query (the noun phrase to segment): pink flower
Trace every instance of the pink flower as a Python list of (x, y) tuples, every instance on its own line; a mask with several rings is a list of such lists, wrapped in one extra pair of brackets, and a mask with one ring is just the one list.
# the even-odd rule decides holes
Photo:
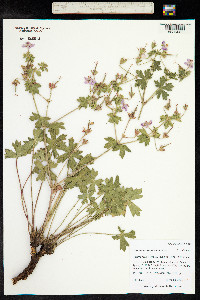
[(84, 83), (87, 84), (93, 85), (97, 82), (94, 80), (89, 76), (88, 77), (84, 77), (85, 81)]
[(161, 45), (162, 46), (162, 50), (165, 51), (169, 50), (168, 49), (168, 44), (164, 43), (166, 42), (164, 40)]
[(193, 68), (193, 60), (189, 59), (186, 60), (188, 61), (183, 63), (186, 65), (188, 66), (186, 67)]
[(121, 102), (122, 106), (122, 110), (123, 108), (126, 112), (129, 106), (127, 103), (126, 105), (123, 99)]
[(49, 83), (49, 88), (52, 89), (56, 88), (56, 85), (53, 83)]
[(31, 44), (30, 42), (26, 42), (26, 43), (22, 45), (22, 47), (31, 48), (35, 46), (35, 44)]
[(150, 122), (145, 121), (144, 123), (141, 123), (141, 126), (147, 128), (152, 124), (152, 120), (148, 121)]

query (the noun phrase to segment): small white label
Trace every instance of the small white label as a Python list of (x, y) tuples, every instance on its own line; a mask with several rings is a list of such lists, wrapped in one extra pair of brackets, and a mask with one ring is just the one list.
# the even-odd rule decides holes
[(75, 14), (79, 13), (86, 14), (104, 14), (102, 13), (109, 14), (153, 14), (154, 12), (154, 3), (152, 2), (53, 2), (52, 5), (52, 13), (55, 14)]
[(195, 278), (195, 260), (194, 243), (193, 241), (173, 240), (135, 240), (131, 242), (130, 253), (130, 284), (131, 292), (149, 294), (155, 294), (159, 293), (163, 294), (174, 293), (181, 293), (194, 294), (195, 292), (194, 284)]

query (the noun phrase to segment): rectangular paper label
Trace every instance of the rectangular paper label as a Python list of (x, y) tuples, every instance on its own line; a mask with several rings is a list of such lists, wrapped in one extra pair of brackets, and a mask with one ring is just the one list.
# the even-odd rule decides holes
[(163, 294), (172, 293), (183, 293), (194, 294), (194, 282), (195, 262), (194, 245), (194, 241), (172, 240), (136, 240), (131, 244), (130, 253), (130, 284), (131, 292), (149, 294), (155, 294), (159, 293)]
[(52, 13), (55, 14), (72, 14), (76, 13), (76, 14), (80, 13), (85, 14), (104, 14), (102, 13), (109, 14), (153, 14), (154, 12), (154, 3), (152, 2), (53, 2), (52, 5)]

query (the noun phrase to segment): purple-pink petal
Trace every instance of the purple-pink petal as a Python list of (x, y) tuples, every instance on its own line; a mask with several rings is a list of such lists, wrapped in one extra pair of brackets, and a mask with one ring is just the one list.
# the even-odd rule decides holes
[(141, 123), (141, 126), (146, 128), (150, 127), (148, 126), (152, 124), (152, 120), (148, 121), (150, 122), (145, 121), (144, 123)]
[(122, 109), (126, 111), (128, 110), (129, 105), (127, 103), (126, 105), (123, 98), (121, 101)]
[(31, 48), (35, 46), (35, 44), (31, 44), (30, 42), (26, 42), (26, 43), (22, 45), (22, 47)]
[(84, 77), (85, 81), (84, 83), (87, 84), (93, 85), (97, 82), (96, 81), (92, 79), (92, 78), (88, 76), (89, 77)]
[(188, 61), (183, 63), (189, 67), (189, 68), (193, 68), (193, 60), (189, 59), (186, 60)]

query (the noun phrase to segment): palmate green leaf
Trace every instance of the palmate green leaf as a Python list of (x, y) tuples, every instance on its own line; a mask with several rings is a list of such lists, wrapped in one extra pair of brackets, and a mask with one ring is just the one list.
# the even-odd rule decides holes
[(34, 72), (38, 75), (36, 76), (41, 76), (41, 72), (38, 70), (37, 70)]
[[(32, 121), (38, 121), (36, 120), (40, 119), (40, 115), (36, 113), (32, 113), (32, 115), (28, 118)], [(48, 119), (49, 119), (49, 118), (48, 117)]]
[[(87, 212), (91, 215), (95, 214), (96, 212), (96, 215), (101, 213), (100, 212), (99, 205), (94, 201), (90, 201), (90, 205), (87, 210)], [(100, 215), (99, 218), (101, 217)]]
[[(89, 203), (89, 202), (93, 204), (95, 203), (96, 198), (91, 195), (93, 195), (90, 191), (90, 194), (87, 187), (87, 191), (78, 196), (79, 199), (83, 201), (80, 201), (83, 203), (81, 204)], [(94, 209), (94, 205), (92, 205), (93, 207)]]
[(186, 69), (185, 69), (179, 65), (178, 71), (178, 75), (179, 81), (181, 81), (187, 77), (191, 74), (191, 71)]
[(152, 78), (152, 74), (150, 69), (148, 69), (144, 71), (144, 75), (146, 80), (148, 80)]
[(141, 209), (136, 205), (130, 201), (128, 202), (128, 206), (130, 210), (133, 217), (136, 216), (134, 215), (140, 216), (140, 213)]
[(32, 117), (31, 115), (29, 119), (32, 121), (36, 121), (35, 126), (36, 129), (42, 129), (44, 127), (48, 128), (50, 123), (49, 122), (50, 118), (48, 117), (42, 117), (38, 114), (34, 113), (32, 113)]
[(92, 153), (88, 154), (80, 159), (80, 160), (76, 167), (77, 170), (85, 165), (92, 164), (94, 163), (94, 157), (90, 154)]
[[(77, 145), (77, 143), (74, 143), (74, 139), (72, 138), (71, 137), (68, 141), (69, 145), (68, 143), (68, 146), (66, 146), (65, 153), (59, 156), (57, 159), (58, 162), (65, 162), (72, 154), (75, 149)], [(74, 156), (76, 152), (74, 152), (73, 156)], [(81, 153), (81, 151), (77, 151), (80, 153)]]
[(120, 60), (120, 64), (124, 64), (127, 60), (128, 59), (122, 58)]
[[(107, 93), (108, 91), (108, 94), (111, 90), (110, 85), (105, 83), (106, 82), (101, 82), (94, 84), (93, 88), (93, 92), (97, 94), (99, 96), (103, 93)], [(114, 85), (113, 88), (114, 90)]]
[(33, 63), (35, 58), (33, 55), (33, 54), (28, 51), (29, 52), (27, 52), (23, 54), (23, 58), (24, 58), (26, 62), (30, 62)]
[(142, 71), (140, 70), (136, 70), (136, 72), (138, 76), (139, 77), (141, 78), (137, 79), (136, 80), (135, 86), (137, 87), (140, 87), (141, 89), (145, 89), (147, 85), (147, 83), (144, 75)]
[(175, 113), (171, 116), (171, 120), (175, 120), (179, 122), (182, 122), (181, 118), (181, 114), (179, 113)]
[(77, 163), (73, 156), (69, 158), (67, 165), (67, 167), (71, 169), (71, 170), (75, 170), (75, 169), (77, 165)]
[[(35, 152), (33, 156), (34, 159), (37, 159), (41, 161), (46, 161), (46, 153), (45, 148), (41, 148)], [(49, 153), (47, 153), (47, 158), (49, 159), (51, 158), (51, 154)]]
[(37, 181), (42, 180), (40, 181), (45, 181), (46, 177), (46, 175), (49, 176), (49, 169), (50, 167), (50, 175), (52, 180), (54, 180), (56, 179), (56, 175), (53, 173), (51, 169), (57, 167), (57, 163), (54, 162), (49, 159), (48, 161), (49, 167), (48, 167), (47, 163), (46, 165), (41, 164), (43, 163), (38, 159), (36, 159), (35, 161), (34, 159), (34, 164), (33, 173), (39, 174), (38, 175), (36, 179)]
[(147, 81), (152, 78), (152, 74), (150, 69), (148, 69), (144, 71), (144, 75), (143, 72), (140, 70), (136, 70), (136, 73), (139, 78), (134, 81), (136, 81), (135, 86), (138, 87), (139, 87), (144, 90), (147, 86)]
[(135, 233), (134, 229), (133, 231), (132, 229), (129, 233), (125, 233), (125, 237), (129, 238), (134, 239), (136, 238)]
[(91, 169), (91, 170), (87, 167), (86, 167), (80, 171), (73, 176), (70, 176), (65, 179), (65, 182), (64, 189), (74, 189), (72, 188), (77, 187), (79, 188), (81, 193), (86, 193), (87, 191), (87, 185), (91, 183), (96, 177), (98, 173), (99, 172), (94, 171), (94, 169)]
[(121, 144), (117, 144), (113, 149), (113, 151), (118, 151), (119, 149), (119, 154), (122, 159), (124, 158), (126, 152), (131, 152), (131, 150), (125, 145)]
[(174, 87), (172, 83), (166, 83), (164, 87), (162, 88), (168, 91), (172, 91), (173, 86)]
[(129, 244), (126, 239), (127, 238), (135, 239), (136, 238), (135, 233), (136, 232), (132, 230), (128, 233), (125, 233), (125, 230), (122, 230), (118, 225), (118, 229), (120, 232), (120, 234), (119, 234), (111, 237), (115, 240), (120, 240), (120, 250), (126, 251), (126, 249), (129, 245)]
[(120, 94), (115, 96), (114, 96), (112, 100), (114, 102), (116, 103), (114, 104), (118, 105), (116, 106), (121, 105), (121, 102), (124, 98), (124, 96)]
[(76, 100), (80, 103), (78, 107), (80, 110), (83, 106), (83, 108), (87, 108), (89, 106), (90, 108), (95, 110), (97, 107), (97, 102), (98, 98), (96, 98), (96, 97), (92, 95), (93, 96), (81, 97), (80, 97)]
[(152, 131), (152, 134), (154, 138), (159, 138), (160, 137), (160, 133), (158, 132), (158, 128), (154, 127)]
[(76, 100), (80, 103), (79, 105), (79, 109), (83, 108), (87, 108), (88, 106), (88, 98), (84, 97), (80, 97)]
[(68, 141), (68, 147), (67, 145), (64, 151), (66, 152), (63, 154), (58, 156), (57, 159), (58, 162), (64, 162), (68, 159), (67, 167), (73, 170), (75, 170), (75, 168), (78, 164), (79, 163), (75, 160), (79, 160), (78, 161), (84, 157), (80, 154), (83, 152), (79, 150), (75, 150), (78, 144), (76, 143), (75, 143), (73, 138), (70, 138)]
[(154, 83), (155, 81), (155, 86), (158, 88), (156, 92), (157, 98), (159, 99), (162, 94), (162, 96), (163, 100), (167, 100), (167, 97), (170, 95), (165, 91), (171, 91), (173, 87), (174, 87), (172, 83), (167, 83), (166, 84), (167, 80), (163, 75), (160, 79), (160, 81), (156, 81), (155, 79)]
[(39, 65), (41, 71), (47, 71), (48, 73), (48, 65), (46, 63), (42, 62), (37, 64)]
[(160, 96), (162, 96), (163, 100), (167, 100), (167, 98), (169, 95), (164, 89), (160, 89), (156, 91), (157, 98), (158, 98), (159, 100)]
[(29, 79), (31, 80), (26, 80), (25, 83), (25, 90), (32, 94), (39, 94), (39, 88), (42, 86), (33, 79)]
[(139, 199), (143, 197), (143, 195), (141, 195), (142, 191), (142, 189), (133, 189), (132, 187), (130, 188), (126, 188), (125, 192), (126, 192), (125, 196), (125, 200), (127, 200), (128, 206), (130, 210), (133, 217), (136, 215), (139, 216), (140, 214), (141, 209), (138, 206), (131, 202), (133, 200)]
[[(99, 175), (98, 174), (98, 172), (95, 173), (95, 170), (92, 175), (93, 175), (89, 184), (87, 185), (86, 190), (86, 191), (82, 193), (82, 194), (77, 197), (80, 199), (82, 199), (82, 204), (88, 203), (92, 204), (93, 210), (94, 208), (94, 201), (97, 199), (94, 196), (94, 195), (97, 191), (99, 187), (101, 187), (103, 181), (102, 179), (98, 179), (96, 180), (95, 176)], [(95, 206), (95, 207), (99, 209), (99, 206)], [(101, 193), (98, 193), (98, 197), (100, 194)], [(94, 214), (94, 209), (93, 212)]]
[(122, 91), (121, 85), (120, 87), (121, 83), (119, 81), (119, 83), (115, 81), (111, 81), (111, 83), (113, 90), (117, 92), (118, 93), (121, 89)]
[(47, 151), (50, 152), (51, 150), (54, 157), (55, 158), (57, 158), (59, 155), (57, 150), (63, 150), (63, 151), (65, 150), (67, 146), (66, 145), (62, 139), (59, 139), (59, 137), (56, 139), (51, 139), (47, 137), (46, 136), (47, 147)]
[(127, 199), (125, 198), (126, 192), (124, 187), (120, 185), (119, 180), (119, 176), (116, 176), (115, 182), (112, 176), (110, 179), (106, 178), (104, 184), (103, 182), (100, 188), (99, 186), (99, 191), (103, 196), (103, 197), (100, 203), (100, 210), (105, 211), (105, 215), (119, 216), (121, 215), (125, 216), (126, 212), (127, 203), (128, 203)]
[[(58, 134), (60, 133), (60, 129), (65, 129), (64, 123), (62, 122), (52, 122), (54, 123), (50, 123), (48, 127), (48, 130), (50, 134), (52, 139), (55, 139)], [(60, 138), (63, 137), (63, 140), (65, 140), (66, 135), (61, 135)]]
[(157, 71), (162, 70), (161, 66), (160, 65), (161, 62), (159, 61), (153, 60), (151, 67), (150, 67), (153, 72)]
[(24, 141), (23, 144), (20, 142), (16, 140), (15, 143), (12, 143), (13, 149), (14, 147), (15, 152), (11, 150), (7, 149), (5, 149), (5, 158), (17, 158), (31, 154), (31, 152), (36, 144), (35, 140), (30, 138), (28, 138), (28, 141)]
[(104, 147), (105, 148), (110, 149), (108, 148), (112, 148), (112, 151), (118, 151), (118, 150), (120, 151), (119, 154), (121, 158), (124, 158), (126, 152), (131, 152), (131, 150), (125, 145), (117, 143), (117, 142), (114, 138), (110, 137), (104, 139), (107, 141), (107, 142)]
[(165, 122), (163, 124), (165, 128), (166, 129), (171, 126), (172, 128), (173, 126), (173, 122), (172, 124), (171, 117), (167, 114), (160, 116), (160, 122)]
[(150, 141), (150, 138), (148, 134), (144, 128), (140, 129), (139, 130), (141, 134), (138, 136), (137, 140), (140, 142), (138, 143), (145, 143), (145, 146), (149, 145)]
[(117, 145), (117, 141), (113, 138), (112, 137), (108, 137), (104, 139), (107, 141), (107, 142), (104, 147), (105, 148), (109, 149), (110, 148), (112, 147), (113, 148)]
[(170, 72), (166, 67), (164, 70), (165, 75), (170, 79), (178, 80), (177, 79), (177, 73), (175, 72)]
[(125, 193), (125, 199), (126, 201), (130, 201), (142, 198), (143, 196), (141, 195), (142, 191), (142, 189), (133, 189), (132, 187), (130, 188), (126, 188), (125, 191), (126, 195)]
[(17, 154), (11, 150), (7, 149), (5, 149), (5, 158), (17, 158)]
[(124, 236), (125, 235), (115, 235), (117, 236), (113, 236), (111, 237), (115, 240), (120, 240), (120, 250), (123, 250), (125, 253), (127, 246), (128, 248), (129, 244), (126, 240)]
[(45, 166), (44, 166), (40, 160), (36, 160), (35, 159), (34, 164), (35, 165), (32, 172), (35, 173), (39, 174), (38, 175), (36, 179), (38, 182), (39, 180), (43, 181), (45, 180), (47, 171)]
[(108, 122), (116, 124), (120, 123), (118, 122), (121, 121), (121, 117), (117, 116), (116, 114), (110, 113), (108, 114), (109, 118)]
[(34, 129), (33, 132), (33, 134), (35, 142), (38, 142), (36, 143), (43, 141), (44, 139), (44, 131), (41, 129)]
[(131, 152), (131, 150), (125, 145), (119, 145), (120, 154), (119, 152), (119, 154), (122, 159), (124, 158), (126, 152)]

